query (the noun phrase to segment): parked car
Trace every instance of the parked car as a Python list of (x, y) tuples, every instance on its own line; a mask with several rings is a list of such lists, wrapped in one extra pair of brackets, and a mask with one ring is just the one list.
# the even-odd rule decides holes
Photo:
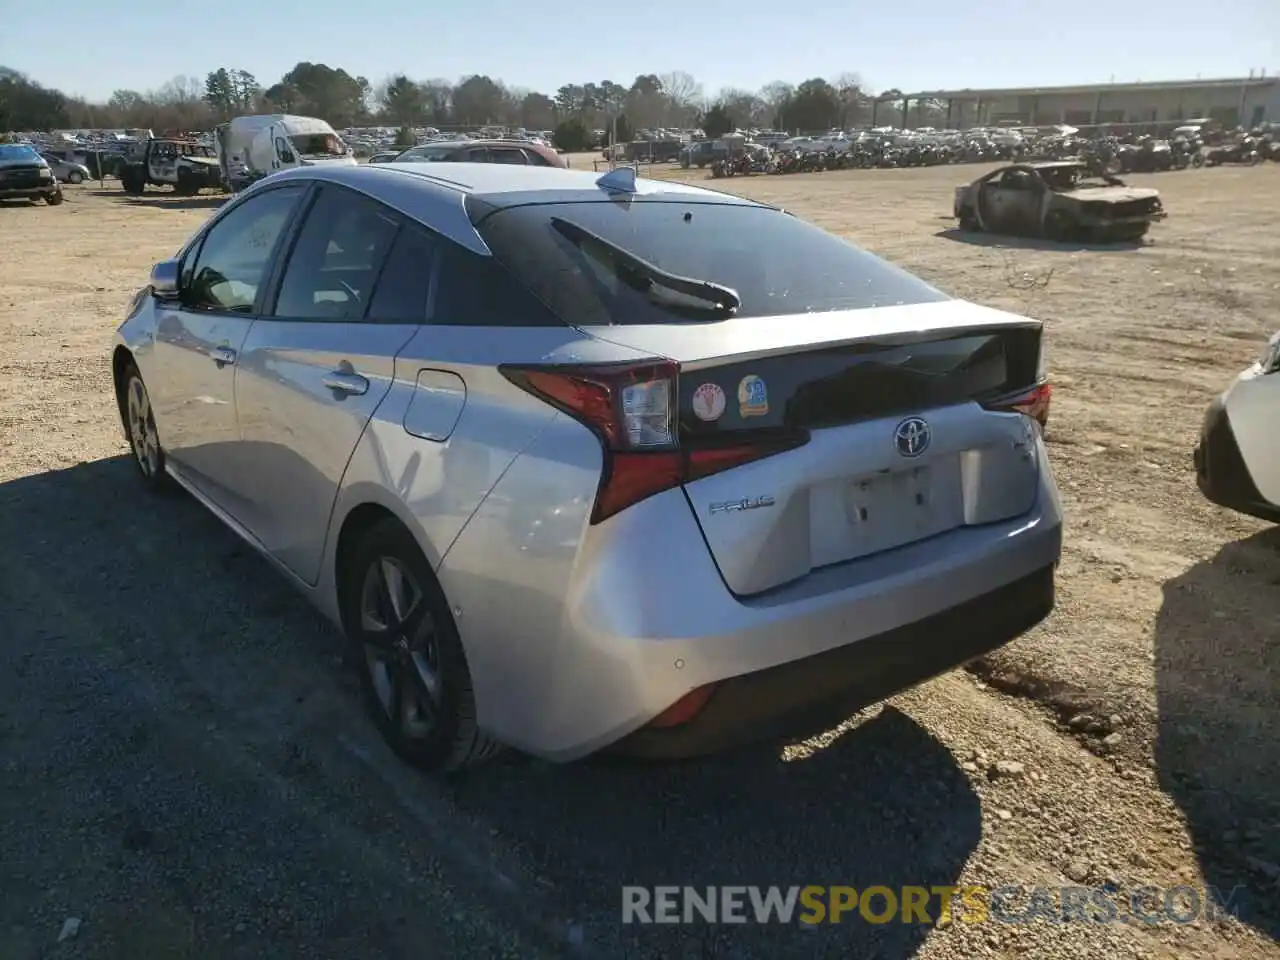
[(431, 770), (456, 770), (507, 745), (559, 762), (607, 749), (649, 757), (694, 755), (765, 736), (804, 734), (1010, 641), (1051, 612), (1062, 515), (1041, 432), (1051, 394), (1041, 360), (1041, 322), (962, 301), (779, 209), (685, 184), (639, 179), (631, 167), (603, 174), (474, 163), (441, 168), (403, 163), (287, 170), (258, 183), (219, 210), (172, 259), (157, 263), (114, 338), (112, 368), (122, 423), (144, 487), (176, 481), (268, 559), (352, 640), (371, 717), (400, 756)]
[(373, 164), (393, 162), (403, 152), (399, 150), (377, 152), (369, 157), (368, 162)]
[(729, 146), (720, 139), (693, 141), (683, 146), (677, 158), (680, 166), (687, 169), (692, 166), (703, 168), (717, 160), (726, 159), (729, 155)]
[(48, 155), (42, 155), (57, 179), (61, 182), (75, 184), (81, 183), (91, 178), (90, 169), (84, 164)]
[(1090, 170), (1089, 165), (1078, 159), (1014, 164), (999, 168), (956, 190), (952, 212), (962, 230), (1040, 236), (1055, 240), (1135, 241), (1146, 235), (1150, 225), (1167, 217), (1156, 189), (1128, 187), (1119, 178)]
[(60, 185), (46, 161), (33, 147), (25, 144), (10, 144), (0, 143), (0, 200), (25, 199), (33, 201), (42, 199), (50, 205), (62, 204), (64, 197)]
[(1273, 335), (1258, 361), (1240, 373), (1228, 388), (1210, 404), (1204, 419), (1199, 441), (1194, 451), (1194, 461), (1199, 489), (1210, 501), (1238, 512), (1280, 524), (1280, 446), (1275, 441), (1275, 416), (1280, 407), (1280, 333)]
[(461, 141), (434, 141), (403, 150), (393, 161), (398, 163), (413, 162), (457, 162), (539, 166), (561, 168), (568, 168), (567, 160), (552, 148), (543, 144), (531, 141), (505, 140), (465, 140)]

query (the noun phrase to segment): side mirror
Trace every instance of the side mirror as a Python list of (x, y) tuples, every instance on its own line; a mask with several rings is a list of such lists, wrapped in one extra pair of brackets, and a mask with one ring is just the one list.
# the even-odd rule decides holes
[(153, 267), (151, 272), (150, 283), (152, 294), (158, 299), (176, 299), (179, 295), (180, 261), (171, 259), (158, 262)]

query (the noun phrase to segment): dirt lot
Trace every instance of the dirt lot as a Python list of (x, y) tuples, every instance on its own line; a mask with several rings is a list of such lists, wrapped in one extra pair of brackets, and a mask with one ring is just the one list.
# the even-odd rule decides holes
[[(109, 391), (108, 338), (151, 262), (172, 253), (217, 203), (71, 188), (65, 206), (0, 208), (0, 608), (5, 614), (0, 655), (0, 957), (521, 957), (572, 949), (589, 955), (649, 957), (1280, 957), (1280, 532), (1209, 506), (1196, 493), (1189, 457), (1205, 404), (1260, 349), (1280, 302), (1280, 166), (1179, 172), (1153, 177), (1172, 215), (1140, 249), (1083, 249), (955, 236), (946, 217), (953, 186), (984, 168), (852, 172), (719, 181), (715, 185), (781, 204), (966, 298), (1043, 318), (1056, 391), (1048, 438), (1069, 518), (1058, 609), (1049, 622), (990, 662), (937, 680), (804, 746), (753, 750), (697, 764), (653, 767), (591, 763), (561, 769), (513, 756), (446, 787), (409, 772), (390, 759), (362, 717), (338, 639), (270, 571), (190, 500), (144, 500), (135, 485)], [(618, 923), (622, 884), (1113, 884), (1123, 898), (1140, 885), (1233, 888), (1238, 918), (1179, 923), (878, 925), (627, 927)], [(66, 918), (82, 920), (77, 936), (56, 943)]]

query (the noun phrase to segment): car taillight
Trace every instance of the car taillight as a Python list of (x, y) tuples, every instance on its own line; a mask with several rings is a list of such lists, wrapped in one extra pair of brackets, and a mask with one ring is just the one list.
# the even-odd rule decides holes
[(1042, 382), (1025, 392), (990, 403), (983, 404), (986, 409), (996, 411), (1021, 413), (1035, 420), (1043, 430), (1047, 425), (1052, 392), (1051, 385), (1047, 382)]
[(678, 424), (678, 365), (672, 361), (653, 361), (583, 366), (501, 366), (499, 371), (514, 384), (545, 401), (587, 426), (600, 439), (605, 455), (602, 475), (590, 521), (595, 524), (646, 498), (675, 487), (804, 444), (808, 436), (763, 434), (745, 441), (720, 441), (681, 445)]

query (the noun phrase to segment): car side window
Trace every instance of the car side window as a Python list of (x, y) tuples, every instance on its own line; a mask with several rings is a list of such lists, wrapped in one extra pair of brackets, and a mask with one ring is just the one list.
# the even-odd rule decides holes
[(427, 316), (427, 305), (437, 241), (430, 233), (407, 223), (397, 235), (376, 283), (366, 318), (371, 323), (424, 323)]
[(211, 226), (204, 238), (188, 255), (183, 264), (181, 286), (181, 299), (185, 308), (252, 313), (259, 289), (267, 276), (274, 252), (293, 211), (307, 188), (300, 183), (265, 191), (252, 196), (231, 210)]
[(490, 162), (494, 163), (524, 165), (528, 165), (528, 159), (524, 151), (518, 148), (506, 147), (489, 147)]
[(490, 326), (563, 326), (556, 315), (492, 257), (480, 256), (454, 243), (441, 240), (440, 258), (430, 322), (437, 325)]
[(271, 313), (280, 319), (357, 321), (363, 318), (376, 280), (400, 225), (400, 219), (393, 211), (374, 200), (341, 187), (325, 185), (306, 215), (284, 268), (275, 306)]
[(538, 151), (530, 149), (523, 150), (528, 164), (533, 165), (550, 166), (550, 162)]
[[(466, 151), (465, 156), (466, 161), (471, 162), (492, 162), (489, 149), (484, 148), (473, 148)], [(462, 151), (458, 151), (455, 157), (462, 153)]]

